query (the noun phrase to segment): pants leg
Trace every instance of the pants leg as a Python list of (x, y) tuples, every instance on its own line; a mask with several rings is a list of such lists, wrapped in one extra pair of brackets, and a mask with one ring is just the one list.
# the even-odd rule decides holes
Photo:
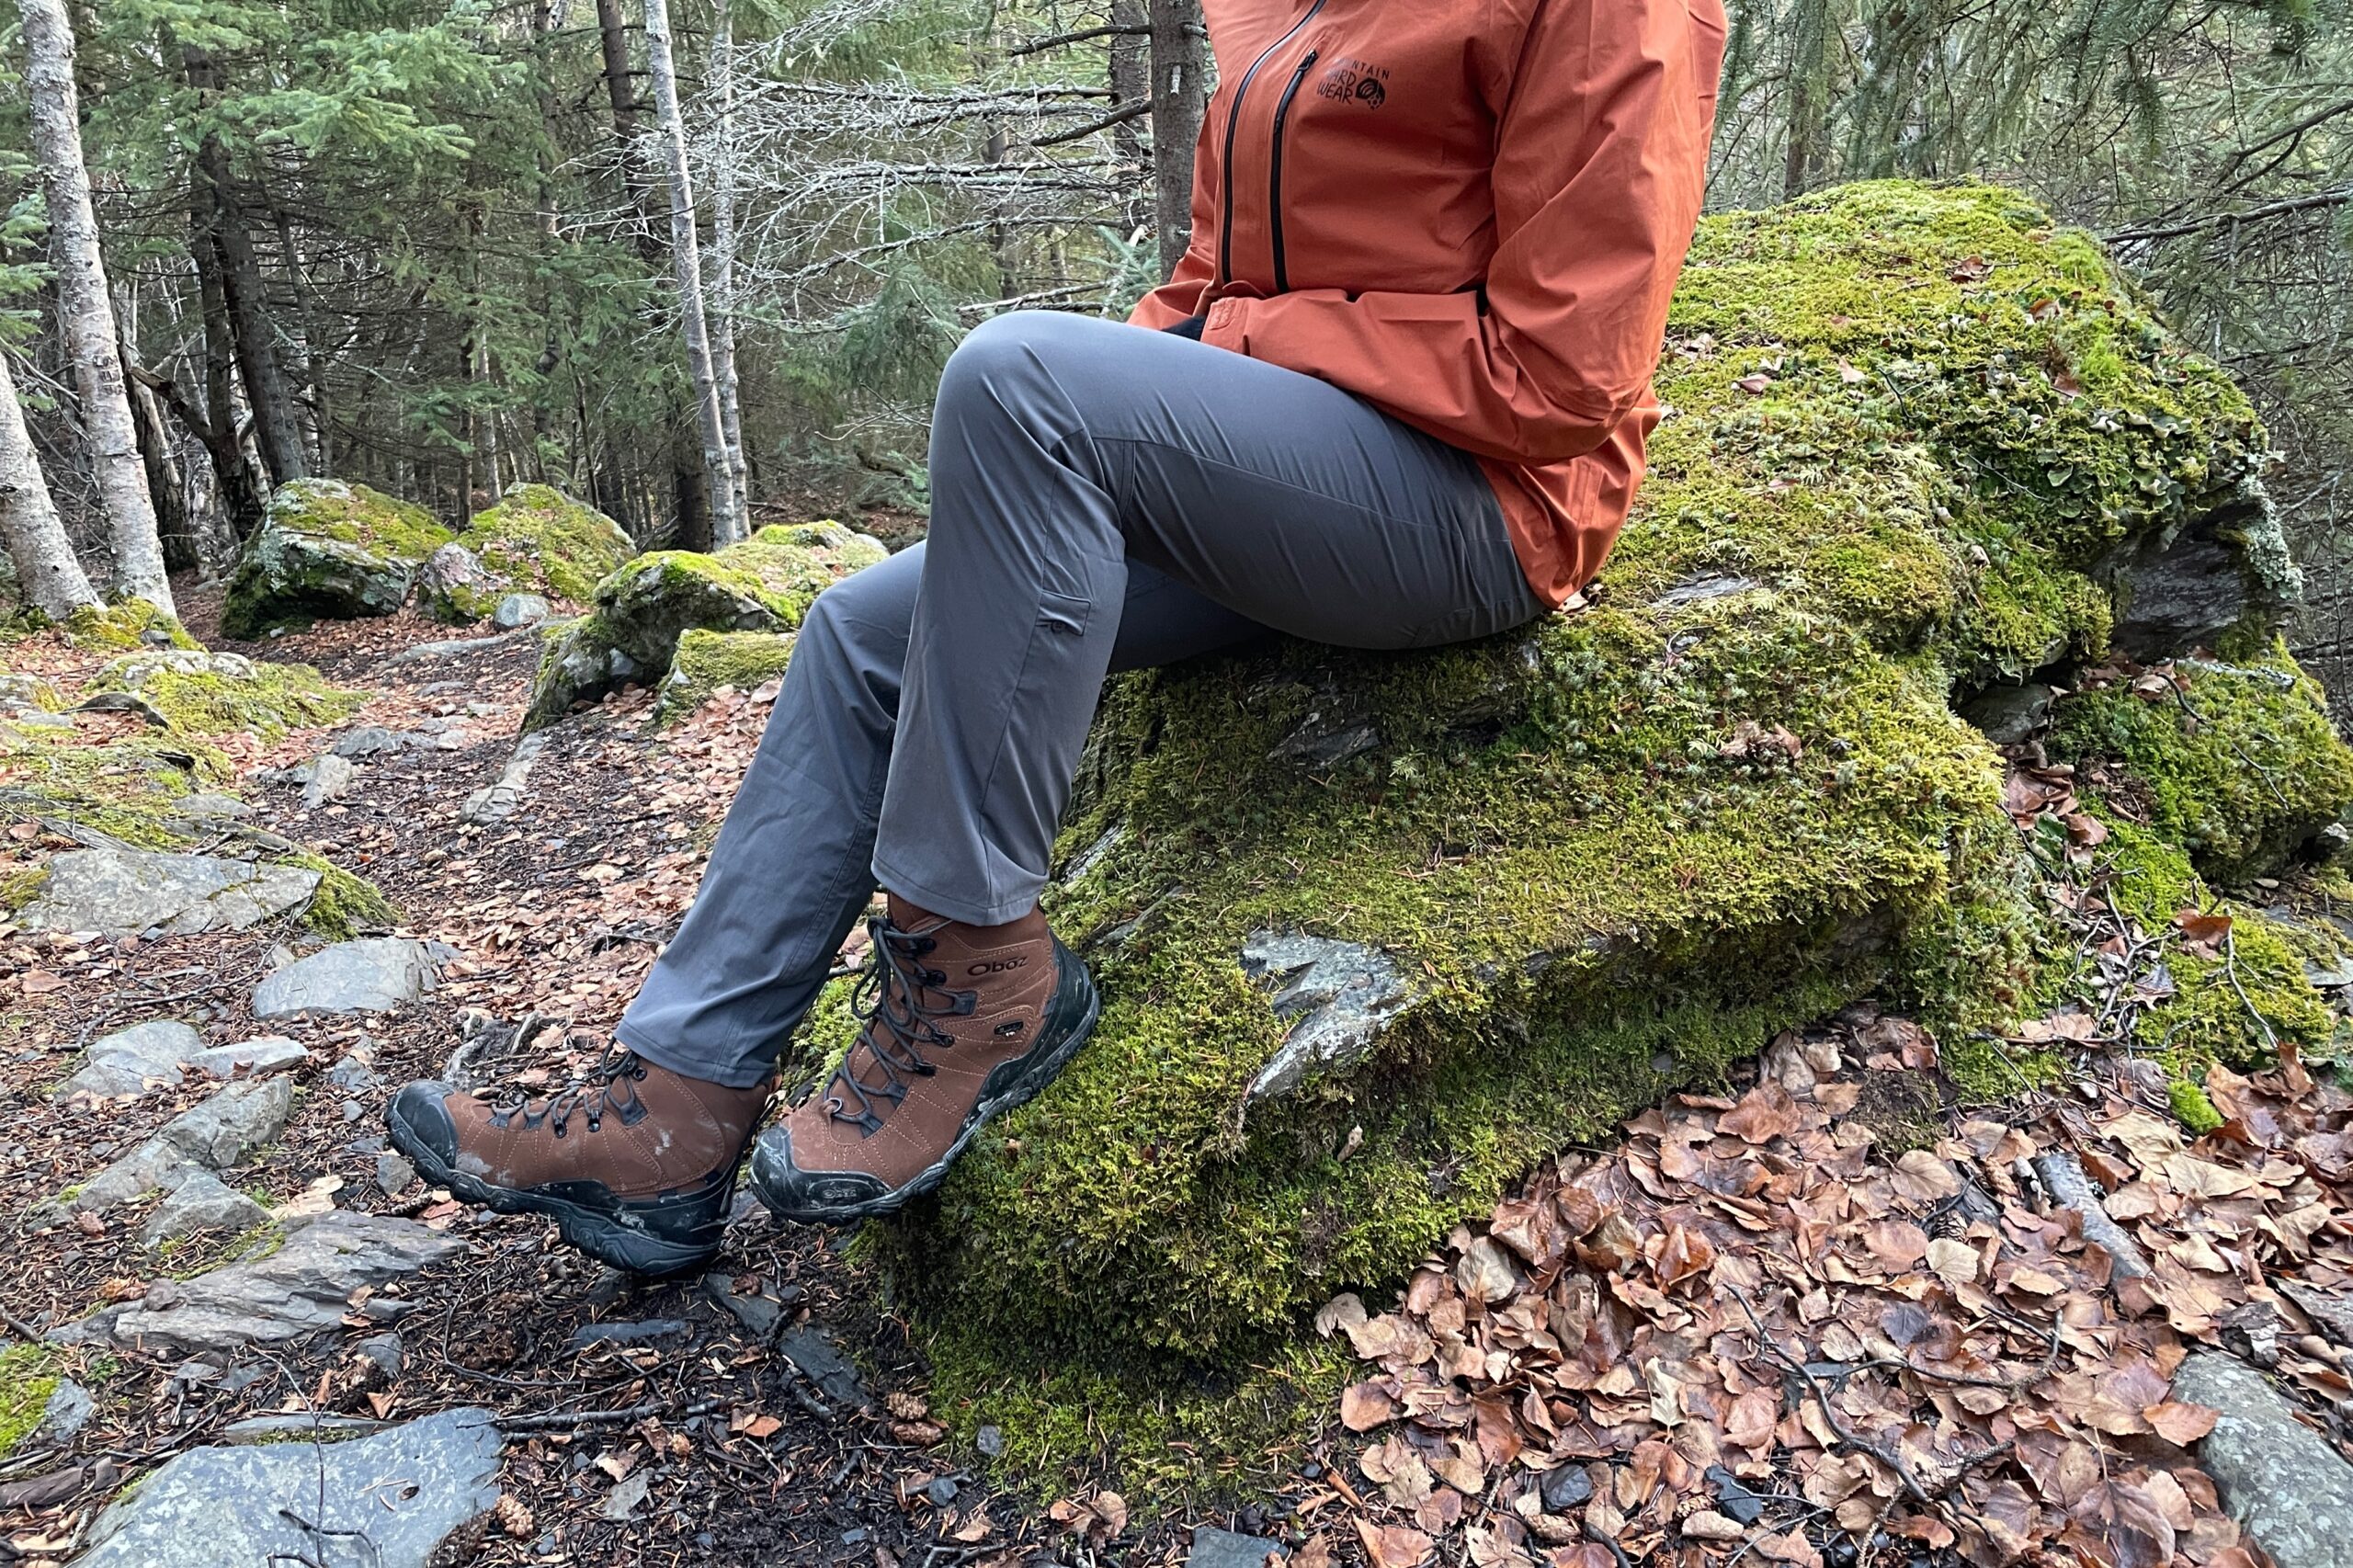
[[(800, 631), (783, 685), (751, 767), (724, 822), (695, 903), (615, 1031), (622, 1043), (658, 1064), (698, 1078), (745, 1088), (764, 1076), (821, 987), (842, 941), (876, 886), (869, 869), (901, 700), (902, 676), (926, 547), (919, 545), (843, 581), (816, 597)], [(1164, 664), (1267, 634), (1264, 629), (1154, 570), (1131, 571), (1114, 666), (1128, 669)]]
[(935, 412), (930, 468), (934, 511), (908, 646), (900, 720), (882, 798), (871, 869), (880, 884), (935, 913), (980, 925), (1013, 920), (1030, 910), (1048, 878), (1052, 840), (1119, 634), (1133, 567), (1146, 564), (1251, 620), (1312, 640), (1370, 649), (1436, 645), (1507, 630), (1541, 610), (1518, 567), (1495, 497), (1474, 460), (1319, 380), (1174, 336), (1086, 317), (1021, 312), (983, 324), (949, 360)]

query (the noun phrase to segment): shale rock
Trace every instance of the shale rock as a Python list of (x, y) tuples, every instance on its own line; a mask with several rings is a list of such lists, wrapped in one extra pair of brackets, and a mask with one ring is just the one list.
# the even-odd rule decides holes
[(248, 1568), (271, 1562), (303, 1562), (321, 1568), (427, 1568), (452, 1536), (497, 1505), (501, 1438), (489, 1411), (463, 1407), (348, 1440), (306, 1440), (298, 1427), (281, 1440), (259, 1445), (204, 1447), (178, 1454), (96, 1520), (91, 1545), (74, 1568)]
[(256, 990), (252, 1005), (256, 1017), (271, 1018), (309, 1012), (335, 1014), (388, 1010), (423, 996), (433, 988), (436, 968), (447, 949), (438, 945), (402, 938), (378, 937), (339, 942), (272, 972)]
[[(2259, 479), (2270, 445), (2240, 390), (2175, 340), (2088, 238), (1998, 187), (1887, 183), (1844, 186), (1773, 210), (1709, 217), (1685, 269), (1658, 377), (1665, 406), (1638, 510), (1586, 607), (1467, 647), (1364, 655), (1299, 645), (1119, 677), (1108, 687), (1066, 821), (1047, 915), (1095, 968), (1105, 1006), (1095, 1038), (1038, 1100), (990, 1124), (932, 1199), (860, 1237), (932, 1338), (937, 1395), (1008, 1430), (1035, 1427), (1039, 1397), (1085, 1398), (1091, 1368), (1247, 1366), (1340, 1290), (1390, 1290), (1459, 1221), (1486, 1213), (1509, 1181), (1679, 1085), (1713, 1082), (1778, 1032), (1876, 993), (1939, 1026), (1952, 1067), (1971, 1072), (1972, 1034), (2013, 1019), (2053, 937), (2003, 791), (2005, 763), (1954, 707), (1994, 686), (2067, 687), (2050, 721), (2058, 748), (2168, 802), (2138, 826), (2079, 771), (2083, 803), (2132, 844), (2119, 886), (2162, 926), (2197, 870), (2240, 874), (2293, 851), (2353, 801), (2353, 760), (2277, 640), (2272, 617), (2295, 586)], [(2121, 624), (2139, 657), (2218, 649), (2190, 677), (2203, 730), (2121, 681), (2092, 688)], [(2326, 1038), (2291, 954), (2257, 967), (2281, 1038)], [(2211, 545), (2198, 596), (2166, 585), (2168, 551)], [(2184, 957), (2181, 1001), (2150, 1009), (2153, 1030), (2177, 1024), (2211, 975)], [(2245, 1008), (2208, 1001), (2199, 1017), (2253, 1037)], [(2241, 980), (2264, 922), (2249, 911), (2237, 925)], [(2262, 1046), (2259, 1038), (2211, 1042), (2226, 1061)]]
[(422, 509), (367, 488), (329, 479), (304, 479), (278, 486), (273, 493), (263, 522), (247, 541), (229, 582), (222, 626), (223, 635), (239, 640), (256, 639), (277, 628), (313, 620), (391, 615), (406, 601), (420, 565), (453, 536)]
[(41, 891), (17, 917), (26, 929), (40, 931), (91, 931), (131, 936), (156, 930), (175, 934), (241, 929), (304, 903), (319, 887), (321, 872), (302, 868), (198, 855), (178, 855), (131, 849), (68, 850), (51, 858)]
[(551, 723), (577, 701), (593, 699), (629, 682), (658, 682), (670, 669), (683, 632), (694, 628), (723, 632), (783, 632), (796, 628), (814, 595), (841, 577), (887, 556), (881, 542), (830, 521), (765, 528), (750, 539), (711, 555), (669, 550), (638, 557), (605, 579), (595, 590), (596, 612), (582, 619), (550, 628), (526, 727)]

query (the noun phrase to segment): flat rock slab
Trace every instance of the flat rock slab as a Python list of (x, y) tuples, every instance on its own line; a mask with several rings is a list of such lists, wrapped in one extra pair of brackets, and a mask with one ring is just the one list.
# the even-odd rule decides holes
[(157, 929), (175, 934), (244, 928), (305, 903), (319, 884), (318, 871), (216, 857), (134, 850), (86, 849), (64, 852), (49, 859), (42, 893), (17, 917), (21, 926), (35, 931), (90, 931), (134, 935)]
[(170, 1121), (155, 1134), (71, 1193), (39, 1207), (31, 1216), (33, 1223), (47, 1223), (72, 1212), (101, 1213), (160, 1188), (175, 1189), (195, 1173), (224, 1170), (243, 1163), (256, 1150), (278, 1138), (292, 1110), (293, 1089), (284, 1077), (233, 1083)]
[(260, 1077), (306, 1062), (310, 1053), (300, 1042), (287, 1037), (269, 1035), (203, 1049), (188, 1058), (187, 1063), (217, 1078)]
[(1288, 1558), (1288, 1550), (1279, 1542), (1263, 1538), (1244, 1535), (1216, 1528), (1202, 1527), (1194, 1530), (1190, 1549), (1184, 1568), (1266, 1568), (1270, 1557), (1279, 1564)]
[(338, 943), (290, 963), (268, 975), (256, 990), (252, 1008), (258, 1018), (278, 1017), (305, 1012), (338, 1014), (388, 1010), (419, 999), (433, 988), (437, 963), (448, 949), (405, 938), (373, 937)]
[(62, 1099), (79, 1095), (110, 1098), (142, 1094), (152, 1085), (173, 1085), (182, 1081), (182, 1068), (204, 1051), (202, 1039), (193, 1028), (176, 1020), (155, 1019), (106, 1036), (90, 1045), (81, 1065), (59, 1086), (54, 1097)]
[(450, 1536), (496, 1505), (501, 1437), (486, 1410), (459, 1408), (369, 1436), (336, 1442), (282, 1441), (258, 1446), (207, 1447), (178, 1455), (95, 1522), (92, 1547), (76, 1560), (76, 1568), (249, 1568), (267, 1562), (307, 1562), (321, 1568), (423, 1568)]
[(256, 1199), (226, 1185), (210, 1171), (189, 1172), (161, 1202), (142, 1229), (142, 1242), (151, 1248), (177, 1237), (206, 1231), (239, 1234), (265, 1221), (268, 1213)]
[(190, 1355), (256, 1343), (278, 1344), (335, 1324), (344, 1313), (351, 1292), (362, 1286), (381, 1286), (462, 1251), (463, 1243), (413, 1221), (335, 1210), (290, 1233), (278, 1248), (250, 1261), (232, 1263), (183, 1282), (171, 1306), (151, 1311), (140, 1301), (111, 1306), (51, 1335), (68, 1343), (102, 1342), (156, 1352)]
[(2176, 1375), (2173, 1398), (2215, 1407), (2221, 1414), (2214, 1430), (2198, 1445), (2198, 1459), (2215, 1483), (2222, 1504), (2279, 1568), (2353, 1568), (2353, 1470), (2317, 1432), (2299, 1422), (2289, 1402), (2262, 1376), (2232, 1356), (2204, 1351), (2193, 1353)]

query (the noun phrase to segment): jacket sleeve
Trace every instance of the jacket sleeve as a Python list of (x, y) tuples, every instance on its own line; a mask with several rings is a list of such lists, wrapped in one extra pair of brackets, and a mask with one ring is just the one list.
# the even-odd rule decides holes
[(1700, 207), (1722, 31), (1714, 0), (1547, 0), (1530, 25), (1499, 123), (1492, 177), (1498, 242), (1483, 290), (1432, 295), (1312, 290), (1263, 299), (1222, 298), (1211, 307), (1203, 340), (1319, 377), (1367, 398), (1401, 419), (1479, 456), (1531, 465), (1557, 462), (1594, 450), (1642, 400), (1662, 344), (1668, 304)]
[[(1198, 242), (1183, 255), (1167, 281), (1142, 297), (1129, 317), (1130, 324), (1160, 330), (1199, 312), (1199, 298), (1209, 283), (1213, 270), (1205, 244)], [(1197, 225), (1195, 233), (1199, 236), (1206, 233)]]

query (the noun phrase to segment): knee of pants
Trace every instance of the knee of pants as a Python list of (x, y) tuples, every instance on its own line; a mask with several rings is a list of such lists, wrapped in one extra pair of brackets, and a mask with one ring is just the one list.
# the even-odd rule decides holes
[(1120, 324), (1058, 312), (1020, 311), (994, 317), (973, 329), (954, 351), (943, 371), (935, 411), (935, 425), (952, 426), (976, 419), (1008, 419), (1030, 426), (1042, 441), (1077, 422), (1066, 385), (1074, 370), (1105, 351), (1104, 335), (1132, 331)]

